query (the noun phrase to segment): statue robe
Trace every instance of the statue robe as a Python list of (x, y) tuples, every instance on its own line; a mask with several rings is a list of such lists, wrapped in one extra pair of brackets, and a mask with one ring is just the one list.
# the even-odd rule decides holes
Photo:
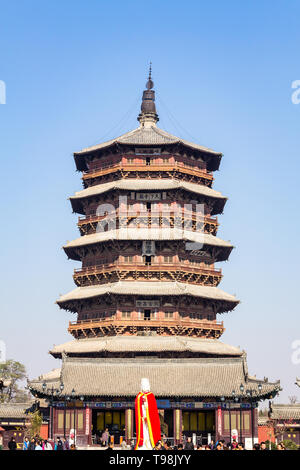
[(135, 400), (135, 408), (136, 430), (137, 441), (136, 442), (135, 450), (152, 450), (157, 442), (161, 439), (159, 415), (155, 398), (152, 392), (148, 392), (146, 393), (140, 392), (137, 396)]

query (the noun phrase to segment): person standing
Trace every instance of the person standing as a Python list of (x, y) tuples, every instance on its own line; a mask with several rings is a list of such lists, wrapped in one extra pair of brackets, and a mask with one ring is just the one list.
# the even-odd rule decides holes
[(34, 438), (32, 438), (29, 444), (28, 449), (29, 450), (35, 450), (36, 444), (36, 442)]
[(52, 446), (48, 440), (46, 440), (48, 439), (44, 440), (43, 446), (43, 450), (47, 451), (51, 451), (53, 450)]
[(9, 450), (17, 450), (17, 445), (14, 437), (12, 437), (9, 442), (8, 445)]
[(107, 427), (104, 432), (103, 432), (101, 436), (101, 441), (103, 447), (104, 445), (104, 447), (108, 445), (109, 441), (109, 432)]
[(36, 448), (35, 446), (35, 450), (43, 450), (42, 443), (42, 442), (40, 439), (37, 443)]
[(64, 437), (63, 440), (63, 450), (70, 450), (70, 448), (69, 444), (68, 439)]
[(60, 437), (57, 437), (57, 441), (56, 442), (54, 451), (55, 450), (60, 450), (58, 451), (64, 450), (62, 441), (61, 441)]
[(193, 445), (191, 437), (188, 437), (187, 440), (187, 442), (184, 448), (184, 450), (194, 450), (194, 443)]
[(28, 450), (29, 445), (29, 441), (28, 437), (25, 437), (24, 439), (23, 446), (22, 450)]

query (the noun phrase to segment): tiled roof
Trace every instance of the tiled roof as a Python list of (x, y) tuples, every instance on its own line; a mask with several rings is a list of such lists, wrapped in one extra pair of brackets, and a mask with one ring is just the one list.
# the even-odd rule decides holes
[[(247, 367), (245, 363), (245, 357), (227, 358), (169, 359), (138, 358), (132, 359), (121, 359), (96, 358), (90, 359), (72, 358), (64, 356), (62, 368), (62, 380), (64, 384), (64, 394), (69, 395), (74, 387), (77, 395), (111, 397), (116, 396), (123, 397), (127, 396), (134, 397), (139, 392), (141, 379), (145, 377), (149, 378), (152, 392), (158, 397), (209, 397), (222, 396), (231, 397), (233, 388), (238, 390), (241, 383), (248, 389), (258, 390), (258, 382), (247, 379)], [(266, 396), (279, 388), (279, 383), (274, 384), (262, 382), (262, 391), (260, 396)], [(31, 381), (30, 385), (32, 389), (42, 394), (42, 381)]]
[(300, 403), (298, 404), (272, 404), (271, 407), (272, 408), (271, 417), (272, 419), (281, 420), (286, 420), (293, 419), (300, 420)]
[(270, 419), (268, 416), (260, 416), (259, 414), (258, 419), (258, 425), (260, 426), (267, 425)]
[(121, 144), (140, 145), (164, 145), (181, 143), (186, 146), (215, 156), (221, 156), (221, 153), (177, 137), (159, 128), (155, 124), (150, 127), (145, 127), (141, 126), (118, 137), (91, 147), (85, 148), (78, 152), (75, 152), (74, 155), (80, 155), (103, 149), (117, 143)]
[(57, 302), (61, 306), (71, 301), (96, 297), (106, 294), (143, 295), (151, 296), (170, 295), (187, 295), (209, 299), (218, 300), (230, 303), (233, 309), (239, 302), (234, 296), (227, 293), (216, 287), (199, 286), (192, 284), (187, 284), (178, 282), (160, 281), (151, 281), (147, 282), (141, 281), (118, 281), (120, 282), (110, 283), (99, 285), (83, 287), (79, 287), (66, 294), (61, 296)]
[(232, 249), (233, 245), (229, 242), (221, 239), (213, 235), (204, 233), (199, 231), (182, 230), (169, 227), (171, 228), (123, 228), (115, 230), (103, 231), (88, 235), (85, 235), (67, 243), (63, 248), (67, 254), (74, 248), (85, 246), (110, 240), (183, 240), (196, 243), (201, 246), (191, 246), (191, 249), (201, 249), (202, 245), (206, 245)]
[(159, 190), (184, 189), (191, 192), (213, 198), (219, 199), (226, 201), (227, 198), (220, 193), (220, 192), (206, 186), (195, 183), (192, 183), (169, 178), (167, 179), (122, 179), (92, 186), (77, 192), (72, 196), (70, 198), (71, 202), (93, 196), (105, 193), (106, 192), (117, 189), (134, 191)]
[(76, 339), (60, 345), (55, 346), (51, 349), (50, 353), (55, 356), (61, 356), (62, 353), (76, 355), (101, 352), (190, 352), (207, 354), (212, 355), (241, 356), (242, 352), (239, 348), (225, 344), (215, 339), (195, 338), (172, 336), (109, 336), (101, 338)]
[(0, 406), (0, 418), (23, 419), (27, 418), (27, 415), (25, 414), (25, 410), (31, 406), (33, 402), (34, 401), (29, 401), (31, 402), (21, 403), (1, 403)]

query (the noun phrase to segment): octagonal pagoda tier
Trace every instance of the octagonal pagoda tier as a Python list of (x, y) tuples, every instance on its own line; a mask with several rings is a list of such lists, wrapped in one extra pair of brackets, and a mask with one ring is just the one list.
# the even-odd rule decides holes
[(74, 271), (75, 290), (61, 297), (58, 301), (59, 306), (76, 314), (77, 318), (69, 324), (69, 332), (77, 338), (86, 338), (121, 335), (157, 334), (161, 336), (179, 336), (211, 338), (219, 338), (224, 330), (223, 322), (218, 320), (216, 315), (232, 310), (238, 303), (238, 299), (218, 289), (223, 274), (216, 263), (227, 260), (233, 247), (231, 243), (216, 237), (219, 225), (216, 216), (223, 211), (227, 198), (212, 188), (214, 171), (218, 169), (222, 154), (174, 136), (158, 128), (153, 87), (153, 81), (147, 83), (147, 102), (142, 102), (138, 128), (115, 139), (83, 150), (74, 154), (77, 170), (83, 172), (83, 189), (70, 198), (73, 211), (80, 214), (78, 222), (80, 237), (66, 244), (64, 250), (69, 258), (82, 262)]

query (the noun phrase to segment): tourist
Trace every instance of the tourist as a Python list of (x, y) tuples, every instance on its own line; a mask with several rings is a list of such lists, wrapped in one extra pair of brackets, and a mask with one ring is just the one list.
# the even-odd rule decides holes
[(60, 438), (61, 437), (57, 437), (57, 438), (54, 450), (64, 450), (63, 444)]
[(180, 444), (178, 444), (177, 449), (179, 451), (183, 451), (183, 446), (180, 442)]
[(163, 445), (163, 449), (168, 451), (171, 450), (172, 450), (171, 443), (168, 439), (167, 441), (165, 441)]
[(259, 443), (255, 443), (253, 446), (253, 450), (255, 451), (259, 451), (260, 449), (260, 444)]
[(219, 451), (223, 450), (223, 446), (221, 442), (219, 441), (216, 446), (215, 450)]
[(104, 445), (104, 447), (108, 445), (109, 441), (109, 432), (107, 427), (103, 433), (102, 432), (101, 441), (103, 447)]
[(107, 449), (105, 450), (109, 451), (113, 451), (113, 444), (111, 441), (108, 445)]
[(40, 440), (39, 439), (35, 448), (35, 450), (43, 450), (42, 441)]
[(22, 450), (28, 450), (29, 444), (29, 440), (27, 436), (24, 438), (23, 446)]
[(70, 446), (70, 450), (77, 450), (75, 444), (71, 444)]
[(244, 444), (241, 442), (239, 442), (237, 446), (236, 450), (243, 451), (244, 449)]
[(238, 444), (236, 440), (237, 439), (233, 439), (232, 444), (231, 442), (231, 447), (233, 450), (237, 448)]
[(31, 450), (35, 450), (36, 445), (36, 441), (35, 438), (31, 438), (31, 440), (28, 447), (28, 450), (33, 451)]
[(214, 448), (214, 442), (212, 439), (209, 444), (208, 444), (211, 450), (215, 449)]
[(160, 441), (157, 441), (156, 446), (155, 444), (154, 450), (162, 450), (162, 445)]
[(184, 450), (194, 450), (194, 443), (193, 445), (191, 437), (188, 437), (187, 440), (187, 442), (184, 448)]
[(260, 450), (267, 450), (267, 447), (265, 442), (261, 442), (260, 445)]
[(17, 450), (17, 445), (14, 437), (12, 437), (9, 442), (8, 445), (9, 450)]
[(69, 450), (70, 448), (68, 439), (64, 437), (63, 440), (63, 450)]
[(47, 439), (45, 440), (44, 441), (43, 446), (43, 450), (48, 451), (52, 451), (53, 449), (51, 444)]
[(128, 450), (128, 447), (125, 439), (123, 439), (121, 445), (121, 449), (124, 450)]

